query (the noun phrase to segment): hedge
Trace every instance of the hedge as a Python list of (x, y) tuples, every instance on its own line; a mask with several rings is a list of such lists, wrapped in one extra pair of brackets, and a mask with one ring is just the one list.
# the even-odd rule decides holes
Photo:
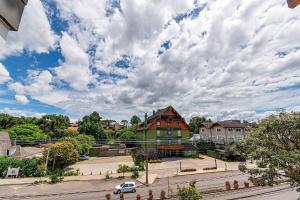
[(20, 177), (38, 177), (43, 176), (44, 172), (44, 169), (40, 163), (38, 158), (24, 158), (20, 159), (18, 158), (0, 157), (0, 177), (3, 178), (6, 176), (8, 168), (11, 167), (16, 168), (20, 167), (19, 176)]

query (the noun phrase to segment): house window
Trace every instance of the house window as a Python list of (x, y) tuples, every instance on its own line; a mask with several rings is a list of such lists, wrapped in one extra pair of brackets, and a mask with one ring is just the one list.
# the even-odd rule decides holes
[(168, 131), (168, 135), (171, 135), (172, 133), (172, 131)]
[(160, 127), (160, 121), (157, 121), (157, 127)]
[(170, 121), (169, 123), (168, 121), (167, 126), (170, 127), (171, 125)]
[(202, 132), (205, 132), (205, 129), (201, 129)]
[(229, 128), (228, 131), (232, 132), (234, 130), (231, 128)]
[(157, 139), (157, 144), (160, 144), (161, 142), (161, 140), (159, 139)]
[(177, 133), (180, 138), (181, 136), (181, 130), (178, 130)]
[(219, 128), (216, 129), (217, 132), (221, 132), (221, 129)]
[(157, 135), (159, 138), (160, 134), (160, 130), (157, 130)]
[(236, 129), (237, 132), (241, 132), (241, 129), (239, 128)]
[(177, 127), (180, 127), (180, 123), (181, 122), (177, 121)]
[(182, 144), (182, 140), (180, 139), (178, 139), (178, 144)]
[(171, 145), (172, 144), (171, 140), (168, 140), (168, 144)]

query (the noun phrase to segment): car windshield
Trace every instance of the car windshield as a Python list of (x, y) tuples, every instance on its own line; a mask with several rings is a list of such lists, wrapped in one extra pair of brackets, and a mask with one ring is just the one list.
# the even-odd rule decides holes
[(122, 187), (126, 184), (124, 183), (123, 183), (119, 186)]

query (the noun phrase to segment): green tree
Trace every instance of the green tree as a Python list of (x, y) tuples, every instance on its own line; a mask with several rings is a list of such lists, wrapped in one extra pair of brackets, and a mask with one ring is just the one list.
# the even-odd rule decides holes
[(0, 115), (0, 129), (6, 129), (10, 128), (15, 125), (14, 117), (10, 115), (2, 113)]
[(119, 141), (120, 139), (122, 143), (126, 144), (126, 146), (135, 146), (135, 142), (134, 142), (136, 139), (136, 135), (132, 130), (128, 129), (124, 129), (124, 130), (119, 138)]
[(51, 114), (50, 115), (46, 115), (39, 119), (38, 123), (40, 128), (51, 137), (54, 138), (60, 138), (61, 135), (63, 131), (69, 127), (70, 121), (68, 117), (67, 116)]
[(130, 121), (131, 125), (135, 128), (137, 128), (138, 124), (142, 121), (141, 120), (138, 116), (134, 115), (135, 116), (132, 116)]
[(191, 132), (195, 132), (193, 133), (199, 132), (199, 125), (204, 122), (211, 122), (211, 121), (209, 118), (208, 121), (205, 117), (195, 116), (197, 117), (192, 117), (189, 123), (190, 128)]
[(262, 120), (257, 127), (252, 130), (251, 134), (246, 137), (246, 138), (235, 145), (234, 149), (238, 151), (239, 153), (247, 155), (249, 159), (258, 161), (258, 163), (262, 163), (265, 168), (263, 169), (248, 169), (245, 164), (240, 164), (240, 170), (250, 174), (250, 179), (255, 181), (260, 185), (273, 185), (275, 181), (283, 176), (288, 177), (292, 184), (300, 189), (300, 140), (300, 112), (294, 112), (290, 113), (282, 112), (276, 115), (272, 115)]
[(95, 144), (95, 140), (94, 136), (91, 135), (87, 135), (81, 134), (77, 136), (74, 139), (76, 140), (80, 150), (79, 150), (81, 155), (85, 155), (90, 153), (89, 152), (90, 148), (92, 148), (92, 145)]
[(81, 134), (93, 135), (97, 140), (102, 140), (100, 141), (104, 142), (107, 140), (107, 136), (104, 131), (102, 127), (101, 118), (99, 114), (100, 113), (94, 112), (89, 115), (83, 117), (83, 120), (78, 123), (79, 127), (79, 129), (78, 129)]
[(42, 132), (39, 128), (38, 126), (31, 124), (19, 124), (21, 125), (16, 125), (9, 129), (8, 130), (9, 134), (11, 139), (24, 140), (40, 140), (47, 139), (47, 135), (43, 133)]
[[(54, 170), (58, 169), (62, 169), (77, 162), (79, 157), (79, 153), (76, 147), (72, 142), (68, 141), (60, 141), (62, 142), (57, 142), (50, 147), (49, 151), (48, 164), (48, 169)], [(45, 150), (43, 154), (42, 160), (45, 162), (47, 157), (48, 151), (48, 150)]]
[(193, 181), (191, 182), (190, 182), (188, 187), (182, 187), (182, 188), (178, 186), (177, 196), (179, 200), (197, 200), (202, 199), (202, 197), (201, 192), (197, 191), (196, 186), (195, 188), (195, 183), (197, 182)]

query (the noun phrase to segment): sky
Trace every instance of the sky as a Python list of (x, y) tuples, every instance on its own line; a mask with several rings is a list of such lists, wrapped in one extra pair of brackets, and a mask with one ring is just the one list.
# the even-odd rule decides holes
[(30, 0), (24, 11), (20, 27), (18, 32), (9, 32), (5, 46), (0, 47), (0, 111), (18, 116), (40, 116), (47, 113), (68, 115), (74, 121), (93, 111), (99, 112), (102, 117), (117, 120), (128, 119), (135, 114), (142, 116), (144, 112), (152, 113), (152, 111), (171, 105), (186, 119), (199, 115), (215, 120), (236, 119), (255, 121), (267, 116), (281, 108), (288, 110), (300, 110), (300, 7), (293, 9), (288, 8), (285, 0), (163, 0)]

